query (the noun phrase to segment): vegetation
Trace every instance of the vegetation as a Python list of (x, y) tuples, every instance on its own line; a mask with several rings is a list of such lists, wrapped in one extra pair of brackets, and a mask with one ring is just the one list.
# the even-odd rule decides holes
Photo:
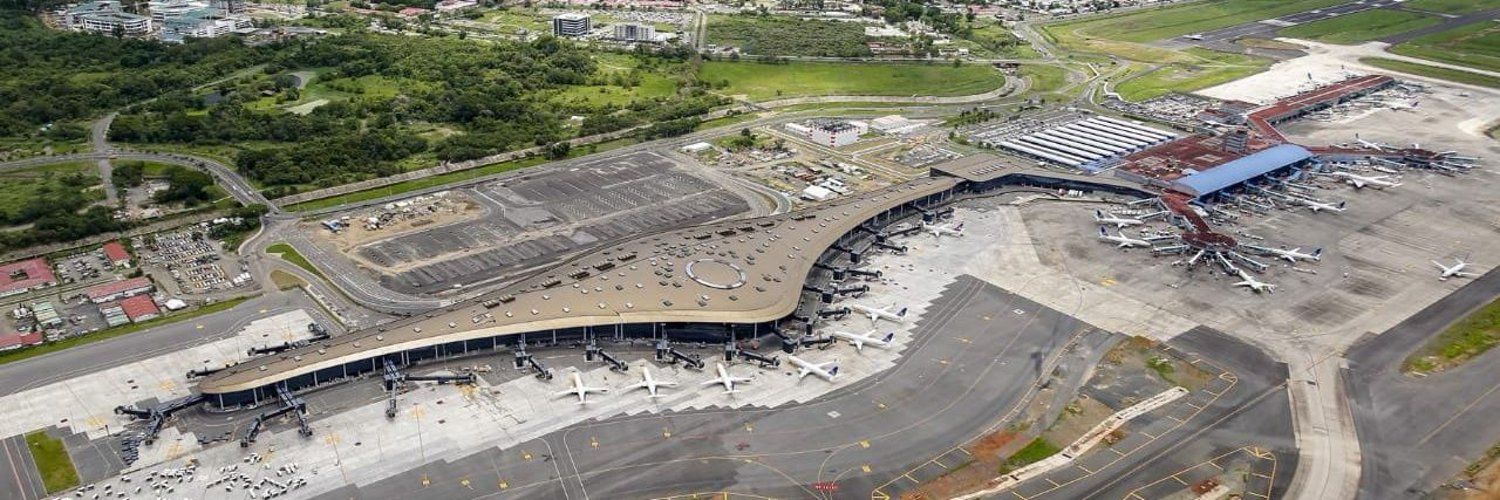
[(285, 243), (276, 243), (266, 248), (266, 253), (275, 255), (321, 278), (327, 278), (315, 266), (290, 245)]
[(45, 490), (49, 494), (73, 488), (79, 484), (79, 477), (63, 442), (50, 436), (44, 431), (34, 431), (25, 435), (27, 446), (34, 462), (42, 477)]
[(1435, 372), (1453, 368), (1483, 354), (1500, 342), (1500, 298), (1450, 326), (1408, 357), (1403, 366), (1403, 371)]
[(1049, 457), (1061, 451), (1061, 448), (1040, 437), (1033, 440), (1026, 446), (1011, 456), (1002, 466), (1002, 473), (1012, 471), (1031, 464)]
[(1019, 69), (1019, 74), (1029, 79), (1031, 92), (1039, 93), (1052, 92), (1062, 89), (1067, 83), (1067, 70), (1059, 66), (1047, 64), (1022, 64)]
[(1500, 8), (1500, 0), (1409, 0), (1402, 5), (1407, 8), (1450, 13), (1465, 13)]
[(1285, 28), (1279, 31), (1280, 36), (1342, 44), (1358, 43), (1382, 38), (1441, 23), (1440, 17), (1402, 11), (1375, 9), (1302, 24)]
[(715, 15), (710, 17), (708, 29), (708, 42), (722, 46), (737, 46), (743, 53), (760, 55), (789, 56), (861, 57), (873, 55), (865, 43), (864, 24), (836, 21), (806, 20), (788, 16), (748, 15)]
[(1483, 86), (1493, 88), (1500, 88), (1500, 78), (1490, 76), (1472, 72), (1408, 62), (1384, 58), (1361, 58), (1360, 62), (1384, 69), (1425, 76), (1461, 83)]
[(1197, 2), (1156, 9), (1144, 10), (1124, 15), (1101, 17), (1084, 21), (1048, 26), (1046, 31), (1058, 38), (1059, 43), (1066, 43), (1070, 40), (1096, 38), (1129, 42), (1142, 43), (1212, 30), (1344, 3), (1344, 0), (1228, 0), (1219, 2)]
[(0, 364), (5, 364), (59, 351), (80, 345), (92, 343), (155, 327), (177, 322), (229, 309), (252, 297), (242, 297), (218, 302), (202, 306), (192, 310), (174, 313), (155, 319), (113, 327), (96, 332), (66, 338), (62, 340), (0, 353)]
[(793, 62), (781, 64), (713, 61), (703, 63), (699, 73), (702, 80), (712, 82), (723, 94), (746, 95), (753, 100), (812, 95), (918, 95), (949, 96), (978, 94), (999, 88), (1004, 85), (1004, 76), (991, 67), (975, 65), (954, 66), (940, 64), (840, 63)]
[(21, 230), (0, 232), (0, 250), (22, 248), (34, 245), (73, 240), (99, 234), (125, 229), (128, 224), (114, 219), (110, 208), (93, 204), (104, 196), (97, 188), (101, 183), (91, 165), (84, 163), (68, 163), (0, 173), (0, 224), (9, 225), (30, 224)]
[(1490, 20), (1486, 20), (1419, 37), (1392, 47), (1391, 51), (1398, 54), (1493, 71), (1500, 71), (1500, 24)]
[(1174, 92), (1189, 92), (1231, 81), (1262, 71), (1270, 65), (1270, 59), (1207, 50), (1198, 48), (1190, 48), (1182, 53), (1195, 58), (1189, 61), (1169, 63), (1158, 68), (1120, 82), (1114, 89), (1122, 98), (1132, 101), (1141, 101)]

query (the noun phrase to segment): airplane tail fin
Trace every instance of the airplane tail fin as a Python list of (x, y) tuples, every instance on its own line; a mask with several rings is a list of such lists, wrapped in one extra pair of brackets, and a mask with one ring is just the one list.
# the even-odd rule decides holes
[(1094, 211), (1095, 219), (1096, 221), (1104, 218), (1103, 212), (1101, 210), (1097, 209)]
[(891, 342), (895, 336), (895, 332), (889, 332), (883, 339), (884, 342)]
[(907, 313), (908, 309), (907, 307), (903, 307), (898, 311), (896, 315), (899, 317), (905, 317)]
[(1099, 229), (1099, 233), (1101, 237), (1106, 237), (1108, 236), (1106, 228), (1100, 225)]
[(963, 228), (964, 224), (965, 223), (961, 222), (952, 228), (956, 231), (961, 231)]
[(836, 364), (835, 364), (831, 367), (832, 368), (828, 370), (831, 377), (835, 377), (838, 375), (839, 369), (840, 367)]
[(1317, 248), (1313, 251), (1312, 255), (1314, 259), (1320, 258), (1321, 254), (1323, 250), (1322, 248)]
[(1337, 208), (1342, 209), (1344, 209), (1346, 204), (1347, 204), (1347, 201), (1341, 201), (1337, 207)]

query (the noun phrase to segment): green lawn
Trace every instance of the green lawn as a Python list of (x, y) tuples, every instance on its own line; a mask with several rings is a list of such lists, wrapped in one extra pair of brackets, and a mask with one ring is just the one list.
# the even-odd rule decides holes
[(1142, 43), (1196, 33), (1277, 17), (1288, 14), (1345, 3), (1345, 0), (1227, 0), (1212, 2), (1200, 2), (1142, 11), (1124, 15), (1110, 15), (1084, 21), (1048, 26), (1044, 28), (1062, 41), (1068, 36), (1106, 39)]
[(1483, 354), (1500, 341), (1500, 298), (1454, 324), (1428, 341), (1424, 346), (1409, 356), (1403, 365), (1403, 371), (1410, 372), (1416, 371), (1429, 373), (1454, 368), (1473, 358)]
[(70, 337), (62, 340), (0, 353), (0, 365), (66, 349), (75, 346), (105, 340), (149, 328), (177, 322), (212, 313), (229, 309), (251, 298), (245, 297), (227, 300), (203, 306), (193, 310), (173, 313), (167, 316), (142, 322), (123, 325), (80, 336)]
[(714, 14), (708, 17), (707, 42), (714, 45), (739, 47), (742, 53), (759, 55), (790, 56), (862, 57), (872, 55), (865, 43), (864, 23), (803, 19), (791, 16), (731, 15)]
[(567, 104), (577, 104), (595, 108), (607, 105), (625, 106), (636, 100), (649, 99), (660, 97), (669, 97), (677, 92), (676, 83), (669, 77), (653, 72), (643, 72), (641, 76), (640, 84), (632, 87), (626, 87), (611, 85), (591, 85), (569, 86), (552, 97), (552, 101)]
[(1045, 439), (1039, 437), (1030, 442), (1027, 446), (1018, 451), (1009, 458), (1005, 463), (1003, 467), (1008, 471), (1017, 469), (1049, 457), (1061, 451), (1061, 448), (1049, 442)]
[(1411, 0), (1404, 3), (1405, 7), (1416, 9), (1449, 13), (1463, 13), (1500, 8), (1500, 0)]
[(276, 243), (266, 248), (266, 253), (276, 255), (282, 259), (304, 269), (313, 274), (326, 279), (326, 276), (309, 261), (290, 245), (285, 243)]
[(1481, 21), (1448, 30), (1419, 37), (1397, 45), (1390, 49), (1393, 53), (1493, 71), (1500, 71), (1500, 23), (1493, 21)]
[(1360, 62), (1384, 69), (1425, 76), (1456, 82), (1495, 88), (1500, 88), (1500, 78), (1493, 77), (1476, 73), (1383, 58), (1361, 58)]
[(79, 477), (63, 442), (48, 435), (43, 431), (35, 431), (25, 435), (26, 442), (33, 460), (43, 479), (45, 489), (48, 494), (54, 493), (72, 488), (79, 484)]
[(90, 162), (69, 162), (64, 163), (7, 171), (0, 174), (0, 212), (9, 220), (16, 220), (27, 206), (37, 203), (47, 204), (52, 198), (45, 198), (49, 191), (69, 189), (62, 181), (63, 177), (78, 174), (83, 174), (85, 199), (92, 200), (104, 199), (103, 192), (93, 188), (100, 185), (96, 163)]
[(1284, 37), (1320, 41), (1341, 44), (1360, 43), (1406, 32), (1440, 23), (1441, 17), (1400, 11), (1378, 9), (1349, 14), (1281, 29), (1278, 34)]
[(1184, 52), (1197, 58), (1194, 62), (1174, 63), (1165, 65), (1156, 70), (1121, 82), (1113, 89), (1123, 98), (1130, 101), (1141, 101), (1174, 92), (1191, 92), (1248, 76), (1264, 70), (1272, 62), (1268, 59), (1194, 48)]
[(993, 68), (983, 65), (965, 65), (957, 68), (949, 64), (881, 64), (793, 62), (785, 64), (710, 61), (702, 64), (699, 78), (711, 82), (728, 82), (728, 87), (720, 90), (727, 95), (747, 95), (752, 101), (788, 97), (824, 95), (955, 96), (978, 94), (999, 88), (1004, 85), (1004, 76)]
[(1020, 75), (1028, 78), (1030, 82), (1029, 91), (1038, 93), (1053, 92), (1059, 90), (1067, 85), (1067, 70), (1061, 67), (1047, 64), (1023, 64), (1019, 70)]

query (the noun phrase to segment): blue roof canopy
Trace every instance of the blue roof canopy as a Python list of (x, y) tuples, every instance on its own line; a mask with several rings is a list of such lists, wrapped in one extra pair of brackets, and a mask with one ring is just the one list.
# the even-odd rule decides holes
[(1293, 144), (1281, 144), (1223, 164), (1211, 169), (1177, 179), (1172, 185), (1173, 189), (1196, 197), (1200, 197), (1312, 158), (1312, 153), (1300, 146)]

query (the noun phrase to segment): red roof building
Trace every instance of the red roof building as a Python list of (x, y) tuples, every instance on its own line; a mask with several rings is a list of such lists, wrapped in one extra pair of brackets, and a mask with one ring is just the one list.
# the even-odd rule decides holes
[(148, 277), (141, 277), (108, 283), (89, 288), (85, 291), (85, 295), (95, 304), (103, 303), (152, 291), (154, 286)]
[(44, 338), (42, 332), (35, 332), (23, 334), (13, 331), (0, 332), (0, 352), (43, 343)]
[(129, 267), (131, 263), (131, 257), (122, 244), (118, 241), (111, 241), (103, 245), (102, 250), (107, 260), (115, 267)]
[(9, 263), (0, 267), (0, 296), (6, 296), (18, 294), (35, 289), (57, 284), (54, 272), (45, 258), (38, 257), (33, 259)]
[(160, 316), (160, 311), (149, 295), (137, 295), (120, 301), (119, 305), (123, 310), (124, 314), (129, 318), (131, 322), (137, 322), (144, 321), (156, 318)]

